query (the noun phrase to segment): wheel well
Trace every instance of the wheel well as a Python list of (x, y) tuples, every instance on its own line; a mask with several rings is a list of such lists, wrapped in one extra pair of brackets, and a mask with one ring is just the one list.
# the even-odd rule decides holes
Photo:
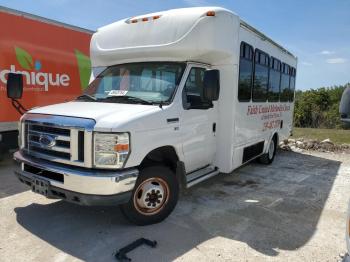
[(275, 133), (274, 134), (272, 138), (273, 139), (275, 139), (276, 144), (275, 142), (276, 146), (278, 146), (279, 142), (279, 137), (277, 132)]
[(170, 146), (164, 146), (155, 149), (148, 153), (141, 163), (139, 168), (142, 168), (156, 164), (160, 164), (160, 163), (167, 166), (174, 172), (176, 172), (177, 164), (179, 160), (179, 159), (175, 150), (174, 147)]

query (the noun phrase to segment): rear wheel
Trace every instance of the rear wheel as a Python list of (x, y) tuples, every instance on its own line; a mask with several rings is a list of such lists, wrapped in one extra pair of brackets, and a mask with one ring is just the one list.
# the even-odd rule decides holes
[(172, 211), (175, 207), (178, 199), (179, 185), (175, 175), (168, 167), (162, 166), (153, 166), (142, 169), (141, 171), (129, 202), (121, 206), (121, 208), (126, 217), (132, 222), (138, 225), (147, 225), (160, 222), (166, 218)]
[(271, 164), (273, 161), (275, 157), (277, 146), (277, 140), (275, 135), (271, 140), (269, 144), (268, 151), (268, 152), (264, 154), (259, 158), (259, 162), (263, 164)]

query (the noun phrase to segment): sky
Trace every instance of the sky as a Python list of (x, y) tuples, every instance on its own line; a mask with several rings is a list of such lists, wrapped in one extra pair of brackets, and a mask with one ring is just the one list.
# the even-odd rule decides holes
[(127, 0), (8, 0), (0, 0), (0, 5), (52, 19), (88, 29), (95, 30), (100, 27), (124, 18), (175, 8), (198, 6), (219, 6), (227, 8), (238, 14), (241, 18), (286, 48), (298, 57), (297, 79), (296, 88), (301, 90), (345, 84), (350, 82), (350, 0), (217, 0), (137, 0), (133, 1)]

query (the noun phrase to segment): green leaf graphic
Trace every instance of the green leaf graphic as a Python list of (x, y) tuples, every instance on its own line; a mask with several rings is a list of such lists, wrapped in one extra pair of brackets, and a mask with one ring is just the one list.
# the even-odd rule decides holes
[(28, 52), (21, 48), (17, 47), (15, 47), (15, 51), (17, 59), (17, 60), (23, 69), (30, 70), (33, 68), (33, 61), (32, 57)]
[(91, 72), (91, 62), (90, 58), (78, 50), (76, 48), (75, 53), (77, 59), (79, 70), (81, 86), (82, 90), (83, 90), (88, 86), (90, 78)]

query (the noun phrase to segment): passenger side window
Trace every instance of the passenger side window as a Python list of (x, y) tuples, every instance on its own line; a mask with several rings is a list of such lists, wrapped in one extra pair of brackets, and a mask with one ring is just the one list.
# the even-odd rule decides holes
[(267, 98), (268, 79), (269, 75), (269, 61), (270, 59), (268, 55), (260, 50), (256, 49), (254, 59), (255, 65), (254, 78), (252, 94), (252, 100), (255, 102), (266, 102)]
[(269, 80), (268, 97), (268, 101), (271, 102), (278, 102), (280, 97), (280, 91), (281, 71), (281, 62), (278, 60), (272, 57), (271, 59), (269, 76)]
[(251, 46), (244, 42), (241, 42), (240, 51), (239, 77), (238, 96), (238, 100), (241, 102), (249, 102), (251, 99), (251, 92), (253, 73), (253, 56), (254, 52), (252, 46)]
[(288, 101), (290, 97), (289, 87), (290, 77), (289, 72), (290, 68), (287, 64), (283, 63), (282, 66), (281, 84), (281, 88), (280, 101), (283, 102), (288, 102)]
[(186, 81), (184, 88), (184, 107), (187, 109), (207, 109), (211, 107), (212, 107), (212, 103), (210, 101), (206, 101), (203, 96), (203, 89), (204, 85), (203, 84), (205, 68), (203, 68), (193, 67), (190, 72)]

